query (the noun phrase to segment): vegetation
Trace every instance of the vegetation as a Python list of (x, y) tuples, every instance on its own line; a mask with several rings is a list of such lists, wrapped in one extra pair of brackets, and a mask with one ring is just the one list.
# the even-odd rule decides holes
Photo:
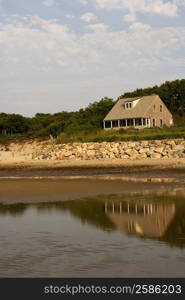
[(148, 88), (142, 89), (138, 89), (133, 92), (126, 93), (119, 97), (120, 100), (120, 98), (131, 97), (144, 96), (152, 94), (158, 94), (163, 101), (172, 113), (177, 115), (184, 116), (185, 112), (185, 79), (181, 79), (183, 80), (179, 80), (171, 81), (172, 82), (166, 81), (165, 83), (160, 86), (156, 86)]
[(150, 88), (140, 89), (124, 94), (118, 98), (129, 97), (133, 97), (147, 95), (155, 93), (159, 95), (173, 114), (175, 121), (175, 127), (168, 129), (165, 128), (161, 129), (146, 129), (138, 131), (132, 129), (106, 132), (102, 130), (102, 121), (113, 106), (115, 102), (111, 99), (106, 97), (98, 101), (91, 104), (86, 108), (75, 112), (67, 112), (63, 111), (55, 114), (49, 114), (37, 113), (33, 118), (24, 117), (18, 114), (12, 114), (0, 113), (0, 142), (4, 142), (15, 139), (43, 138), (47, 138), (51, 135), (57, 138), (57, 142), (67, 142), (80, 141), (84, 142), (89, 141), (115, 141), (119, 140), (123, 141), (128, 140), (153, 139), (185, 137), (185, 79), (182, 80), (168, 81), (160, 86), (155, 86)]
[(109, 142), (118, 141), (128, 141), (151, 140), (168, 139), (181, 138), (185, 138), (185, 126), (173, 126), (175, 127), (167, 128), (148, 128), (140, 130), (134, 129), (126, 129), (128, 130), (123, 129), (117, 130), (119, 131), (111, 130), (107, 131), (101, 130), (91, 133), (79, 133), (76, 135), (71, 135), (69, 136), (64, 133), (59, 135), (56, 139), (57, 144), (58, 143), (77, 142), (101, 142), (105, 141)]

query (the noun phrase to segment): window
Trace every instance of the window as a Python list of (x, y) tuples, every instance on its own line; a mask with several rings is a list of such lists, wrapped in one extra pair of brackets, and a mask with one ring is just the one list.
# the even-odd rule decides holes
[(156, 125), (156, 121), (157, 120), (153, 119), (153, 127), (157, 126)]
[(133, 119), (128, 119), (127, 122), (127, 126), (133, 126)]
[(148, 128), (150, 124), (150, 120), (148, 119), (146, 119), (147, 125)]
[(163, 105), (160, 105), (160, 112), (163, 112)]
[(112, 120), (112, 126), (113, 128), (117, 128), (118, 126), (118, 120), (114, 120), (113, 122)]
[(137, 118), (135, 120), (135, 126), (139, 126), (140, 124), (139, 120), (141, 119)]
[(124, 120), (120, 120), (120, 127), (125, 127), (126, 125), (126, 120), (122, 119)]
[(111, 121), (105, 121), (105, 128), (111, 128)]
[(156, 104), (154, 104), (153, 108), (153, 112), (157, 111), (156, 110)]
[(163, 121), (164, 120), (160, 119), (160, 127), (163, 127)]
[(132, 107), (132, 103), (130, 102), (125, 103), (123, 106), (125, 109), (131, 109)]
[(141, 126), (142, 125), (142, 121), (141, 118), (136, 118), (135, 121), (135, 126)]

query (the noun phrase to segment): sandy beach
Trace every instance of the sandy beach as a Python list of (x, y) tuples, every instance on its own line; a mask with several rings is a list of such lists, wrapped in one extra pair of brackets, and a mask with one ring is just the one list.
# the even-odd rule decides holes
[(50, 169), (73, 168), (129, 168), (146, 167), (151, 169), (170, 168), (185, 168), (185, 158), (173, 159), (150, 159), (128, 160), (115, 159), (87, 160), (48, 160), (44, 160), (40, 161), (38, 160), (10, 158), (6, 159), (0, 158), (0, 169), (44, 169)]

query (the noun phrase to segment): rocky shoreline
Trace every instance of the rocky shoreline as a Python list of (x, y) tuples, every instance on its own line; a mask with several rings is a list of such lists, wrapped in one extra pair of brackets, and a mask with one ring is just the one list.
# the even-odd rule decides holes
[(128, 142), (112, 142), (90, 143), (77, 143), (59, 144), (55, 144), (53, 140), (41, 141), (40, 142), (36, 141), (14, 142), (8, 145), (0, 145), (0, 160), (16, 159), (41, 160), (39, 161), (58, 160), (60, 161), (67, 160), (73, 161), (78, 160), (106, 160), (117, 159), (121, 160), (160, 159), (178, 159), (185, 158), (185, 139), (176, 139), (174, 140), (159, 140)]

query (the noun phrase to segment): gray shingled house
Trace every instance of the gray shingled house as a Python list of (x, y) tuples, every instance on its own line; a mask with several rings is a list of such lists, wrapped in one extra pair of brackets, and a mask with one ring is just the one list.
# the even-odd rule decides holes
[(169, 127), (173, 125), (173, 116), (158, 95), (154, 94), (149, 96), (130, 98), (119, 99), (110, 111), (106, 116), (103, 121), (103, 126), (105, 130), (112, 129), (128, 128), (131, 127), (141, 129), (139, 128), (161, 127), (165, 126)]

